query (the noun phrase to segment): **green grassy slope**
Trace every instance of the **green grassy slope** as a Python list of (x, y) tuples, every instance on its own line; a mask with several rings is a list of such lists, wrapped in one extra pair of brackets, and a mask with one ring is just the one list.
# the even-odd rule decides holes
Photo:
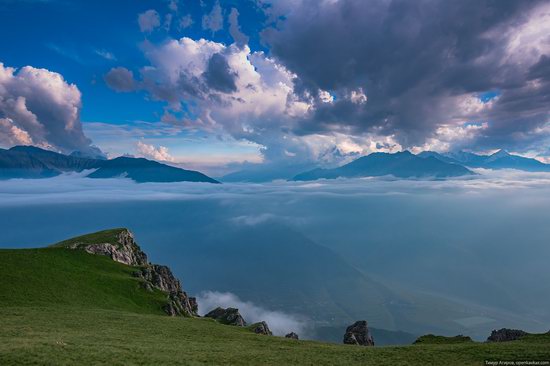
[(73, 308), (60, 311), (53, 308), (10, 308), (0, 307), (0, 316), (2, 323), (0, 330), (0, 365), (36, 364), (55, 365), (93, 364), (116, 365), (228, 365), (382, 365), (482, 365), (484, 359), (527, 359), (546, 360), (550, 358), (550, 337), (539, 336), (525, 341), (495, 344), (467, 344), (418, 345), (399, 347), (377, 347), (371, 348), (304, 341), (297, 341), (254, 334), (244, 328), (220, 325), (209, 319), (172, 318), (165, 316), (138, 314), (127, 312)]
[(133, 268), (113, 261), (107, 257), (89, 254), (82, 251), (59, 248), (45, 248), (41, 249), (0, 250), (0, 307), (14, 306), (27, 307), (56, 307), (97, 308), (163, 315), (162, 306), (166, 301), (166, 295), (159, 291), (149, 292), (142, 289), (137, 278), (132, 277)]
[(378, 347), (370, 348), (305, 341), (297, 341), (254, 334), (245, 328), (221, 325), (210, 319), (170, 317), (163, 315), (161, 308), (165, 295), (159, 292), (148, 292), (141, 288), (137, 279), (131, 276), (133, 268), (112, 261), (108, 258), (62, 248), (46, 248), (25, 250), (0, 250), (0, 365), (41, 364), (51, 365), (94, 364), (117, 365), (187, 364), (314, 365), (360, 364), (371, 365), (481, 365), (484, 359), (527, 359), (550, 360), (550, 335), (530, 336), (520, 341), (496, 344), (463, 343), (453, 344), (424, 344), (401, 347)]

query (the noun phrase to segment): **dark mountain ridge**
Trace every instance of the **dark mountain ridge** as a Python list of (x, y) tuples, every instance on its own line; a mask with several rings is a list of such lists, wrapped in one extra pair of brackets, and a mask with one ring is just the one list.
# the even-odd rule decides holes
[(523, 171), (538, 172), (550, 172), (550, 165), (546, 164), (534, 159), (511, 154), (502, 149), (492, 155), (481, 155), (463, 151), (445, 153), (441, 154), (433, 151), (424, 151), (417, 156), (424, 158), (434, 158), (444, 162), (458, 164), (468, 167), (490, 169), (496, 170), (501, 169), (514, 169)]
[(465, 176), (476, 174), (468, 168), (501, 169), (513, 169), (532, 172), (550, 172), (550, 164), (545, 164), (535, 159), (510, 154), (502, 149), (492, 155), (480, 155), (463, 151), (444, 153), (440, 153), (432, 151), (424, 151), (416, 155), (408, 151), (393, 153), (373, 153), (359, 158), (338, 168), (330, 169), (317, 168), (297, 175), (290, 180), (299, 181), (307, 181), (323, 179), (371, 177), (390, 175), (399, 178), (417, 178), (438, 179)]
[(16, 146), (6, 150), (0, 148), (0, 179), (21, 178), (42, 178), (53, 177), (66, 172), (79, 172), (96, 169), (86, 177), (93, 178), (104, 178), (127, 177), (139, 183), (150, 182), (179, 182), (184, 181), (197, 182), (220, 183), (200, 172), (182, 169), (142, 158), (119, 157), (111, 160), (89, 158), (80, 156), (76, 154), (66, 155), (32, 146)]
[(388, 153), (374, 153), (357, 159), (343, 166), (333, 169), (316, 169), (303, 173), (299, 174), (292, 179), (296, 181), (307, 181), (319, 179), (351, 178), (390, 175), (400, 178), (441, 178), (465, 176), (476, 174), (463, 166), (431, 157), (422, 158), (407, 151), (392, 154)]

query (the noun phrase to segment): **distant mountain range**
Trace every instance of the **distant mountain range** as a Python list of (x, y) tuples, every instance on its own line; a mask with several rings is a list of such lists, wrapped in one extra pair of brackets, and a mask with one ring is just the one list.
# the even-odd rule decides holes
[(170, 166), (142, 158), (120, 157), (110, 160), (84, 157), (79, 154), (66, 155), (30, 146), (15, 146), (8, 150), (0, 149), (0, 179), (21, 178), (44, 178), (56, 176), (66, 172), (81, 172), (85, 170), (95, 170), (86, 177), (93, 178), (103, 178), (126, 177), (139, 183), (150, 182), (179, 182), (184, 181), (197, 182), (220, 183), (215, 180), (199, 172)]
[(527, 158), (510, 154), (504, 150), (500, 150), (492, 155), (480, 155), (463, 151), (441, 154), (431, 151), (425, 151), (419, 154), (418, 157), (429, 158), (434, 158), (447, 163), (459, 164), (473, 168), (496, 169), (513, 169), (534, 172), (550, 172), (550, 164), (545, 164), (535, 159)]
[(248, 164), (244, 169), (230, 173), (220, 178), (221, 182), (240, 182), (257, 183), (270, 182), (278, 180), (282, 180), (285, 181), (298, 174), (312, 169), (316, 167), (316, 164), (310, 163), (306, 163), (292, 164), (287, 162), (283, 162), (279, 164), (266, 163), (262, 164)]
[(393, 153), (374, 153), (364, 156), (338, 168), (330, 169), (317, 168), (297, 175), (290, 180), (299, 181), (308, 181), (322, 179), (369, 177), (390, 175), (400, 178), (445, 178), (465, 176), (476, 174), (468, 168), (501, 169), (513, 169), (532, 172), (550, 172), (550, 165), (533, 159), (510, 154), (503, 150), (501, 150), (491, 155), (480, 155), (464, 151), (441, 154), (433, 151), (424, 151), (416, 156), (408, 151)]
[[(329, 169), (319, 168), (307, 170), (311, 165), (260, 166), (229, 174), (221, 179), (230, 182), (264, 182), (279, 179), (287, 179), (295, 181), (308, 181), (323, 179), (393, 176), (399, 178), (439, 179), (475, 175), (471, 168), (496, 169), (513, 169), (532, 172), (550, 172), (550, 165), (537, 160), (510, 154), (502, 150), (490, 155), (480, 155), (464, 151), (445, 153), (425, 151), (415, 155), (408, 151), (393, 153), (373, 153), (336, 168)], [(56, 176), (65, 172), (81, 172), (87, 170), (94, 170), (86, 177), (97, 178), (127, 177), (139, 183), (150, 182), (178, 182), (182, 181), (220, 183), (200, 172), (182, 169), (142, 158), (120, 157), (109, 160), (98, 157), (87, 157), (78, 153), (66, 155), (31, 146), (16, 146), (6, 150), (0, 148), (0, 179), (21, 178), (46, 178)], [(297, 174), (302, 169), (307, 171)]]
[(441, 178), (465, 176), (475, 174), (470, 170), (459, 164), (448, 162), (432, 157), (421, 157), (413, 154), (407, 151), (392, 154), (388, 153), (374, 153), (357, 159), (347, 164), (337, 168), (331, 169), (322, 169), (320, 168), (299, 174), (292, 179), (296, 181), (308, 181), (320, 179), (350, 178), (392, 175), (399, 178)]

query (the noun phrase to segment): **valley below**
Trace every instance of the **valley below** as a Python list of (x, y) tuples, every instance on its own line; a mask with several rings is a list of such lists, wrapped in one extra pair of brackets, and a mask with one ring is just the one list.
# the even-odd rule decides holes
[[(240, 303), (241, 312), (268, 320), (273, 328), (273, 334), (265, 321), (246, 323), (237, 309), (217, 307), (202, 318), (197, 315), (197, 299), (188, 296), (168, 267), (152, 263), (137, 243), (133, 234), (124, 228), (117, 228), (68, 239), (45, 247), (33, 249), (1, 249), (0, 315), (2, 322), (0, 333), (0, 362), (5, 365), (40, 364), (212, 364), (254, 365), (311, 364), (327, 365), (357, 363), (368, 365), (422, 365), (426, 364), (475, 365), (481, 362), (525, 362), (529, 360), (545, 362), (549, 355), (550, 333), (532, 334), (519, 330), (502, 329), (495, 331), (482, 343), (474, 342), (468, 335), (452, 337), (425, 335), (405, 346), (383, 346), (392, 336), (395, 342), (404, 342), (405, 333), (368, 329), (366, 321), (358, 321), (346, 329), (344, 345), (300, 339), (293, 331), (283, 337), (282, 312), (264, 312), (254, 315), (251, 303)], [(307, 329), (289, 318), (285, 325), (301, 332)], [(199, 297), (198, 306), (213, 306)], [(359, 343), (355, 337), (366, 337), (369, 344)], [(223, 302), (223, 296), (213, 300)]]
[(64, 176), (43, 180), (21, 192), (7, 181), (3, 182), (0, 229), (4, 234), (0, 239), (0, 248), (17, 248), (44, 246), (70, 237), (111, 227), (128, 227), (135, 233), (144, 249), (155, 262), (169, 265), (190, 294), (199, 298), (199, 313), (211, 309), (201, 309), (201, 300), (246, 308), (253, 318), (271, 314), (273, 327), (286, 331), (298, 329), (302, 338), (340, 343), (346, 326), (359, 319), (367, 319), (380, 345), (410, 344), (419, 335), (430, 333), (445, 335), (465, 334), (479, 341), (485, 340), (491, 330), (506, 327), (537, 333), (548, 331), (550, 321), (547, 309), (550, 305), (550, 273), (544, 263), (550, 253), (547, 244), (549, 233), (545, 178), (543, 174), (523, 173), (521, 180), (515, 176), (435, 182), (376, 179), (340, 180), (324, 184), (280, 183), (257, 185), (142, 184), (138, 185), (119, 179), (104, 179), (100, 184), (78, 176)]

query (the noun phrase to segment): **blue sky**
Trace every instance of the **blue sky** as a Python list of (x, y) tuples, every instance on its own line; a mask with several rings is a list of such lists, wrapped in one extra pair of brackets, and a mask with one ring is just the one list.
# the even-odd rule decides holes
[[(169, 126), (162, 126), (158, 129), (153, 124), (159, 120), (163, 112), (164, 103), (148, 97), (146, 92), (118, 93), (107, 86), (102, 77), (113, 67), (123, 65), (131, 70), (137, 70), (147, 63), (139, 47), (145, 40), (160, 43), (170, 38), (189, 37), (195, 39), (206, 38), (229, 45), (233, 41), (227, 31), (214, 32), (202, 28), (202, 16), (210, 12), (216, 3), (212, 1), (205, 1), (202, 5), (197, 1), (177, 2), (178, 11), (170, 10), (168, 1), (113, 1), (108, 4), (100, 1), (31, 1), (0, 1), (1, 22), (0, 33), (12, 35), (0, 38), (1, 61), (7, 66), (18, 68), (29, 65), (38, 68), (44, 68), (61, 74), (68, 83), (76, 84), (82, 95), (81, 119), (86, 133), (92, 137), (93, 142), (104, 150), (115, 155), (127, 153), (134, 154), (136, 140), (149, 141), (157, 146), (164, 145), (170, 147), (170, 152), (185, 161), (208, 165), (230, 161), (259, 160), (258, 146), (241, 140), (228, 142), (207, 134), (184, 131), (166, 131)], [(249, 1), (238, 4), (242, 20), (241, 27), (250, 34), (250, 46), (262, 50), (258, 36), (263, 17)], [(141, 33), (137, 15), (154, 8), (163, 19), (167, 14), (173, 14), (172, 24), (167, 30), (163, 26), (148, 34)], [(130, 131), (143, 128), (144, 122), (150, 123), (146, 129), (151, 133), (139, 133), (123, 142), (116, 126), (126, 127)], [(183, 16), (189, 16), (194, 23), (183, 29), (176, 24)], [(223, 12), (228, 12), (239, 1), (223, 3)], [(113, 129), (100, 127), (107, 125), (116, 125)]]
[[(191, 15), (194, 23), (187, 28), (179, 30), (175, 20), (169, 31), (159, 30), (145, 37), (138, 26), (138, 14), (150, 9), (158, 9), (159, 14), (165, 15), (170, 13), (167, 1), (148, 1), (118, 0), (107, 3), (100, 1), (26, 0), (22, 1), (0, 1), (1, 20), (0, 27), (1, 34), (10, 36), (0, 38), (1, 62), (12, 67), (32, 66), (58, 72), (70, 83), (75, 83), (81, 91), (83, 103), (82, 116), (83, 121), (98, 121), (110, 123), (125, 123), (136, 120), (156, 122), (162, 110), (162, 103), (153, 101), (143, 102), (146, 93), (128, 94), (117, 93), (107, 87), (102, 78), (112, 67), (123, 64), (130, 69), (138, 69), (147, 63), (138, 45), (147, 38), (160, 43), (168, 37), (177, 38), (185, 36), (195, 39), (206, 38), (227, 44), (232, 41), (227, 31), (212, 32), (201, 28), (201, 20), (204, 13), (212, 8), (214, 2), (204, 1), (204, 8), (196, 1), (179, 2), (178, 14)], [(258, 34), (262, 23), (255, 16), (259, 13), (245, 1), (238, 6), (242, 16), (241, 27), (252, 35), (250, 44), (260, 49)], [(227, 9), (239, 1), (227, 2)]]
[(550, 89), (550, 25), (548, 3), (535, 1), (524, 7), (512, 2), (466, 1), (449, 10), (444, 1), (431, 0), (416, 4), (399, 1), (320, 0), (140, 1), (0, 0), (0, 58), (6, 78), (0, 106), (0, 147), (27, 143), (67, 153), (76, 150), (105, 153), (109, 156), (132, 154), (221, 174), (259, 163), (271, 166), (306, 164), (335, 165), (351, 157), (376, 151), (469, 150), (485, 152), (502, 148), (547, 160), (550, 131), (550, 115), (547, 99)]

